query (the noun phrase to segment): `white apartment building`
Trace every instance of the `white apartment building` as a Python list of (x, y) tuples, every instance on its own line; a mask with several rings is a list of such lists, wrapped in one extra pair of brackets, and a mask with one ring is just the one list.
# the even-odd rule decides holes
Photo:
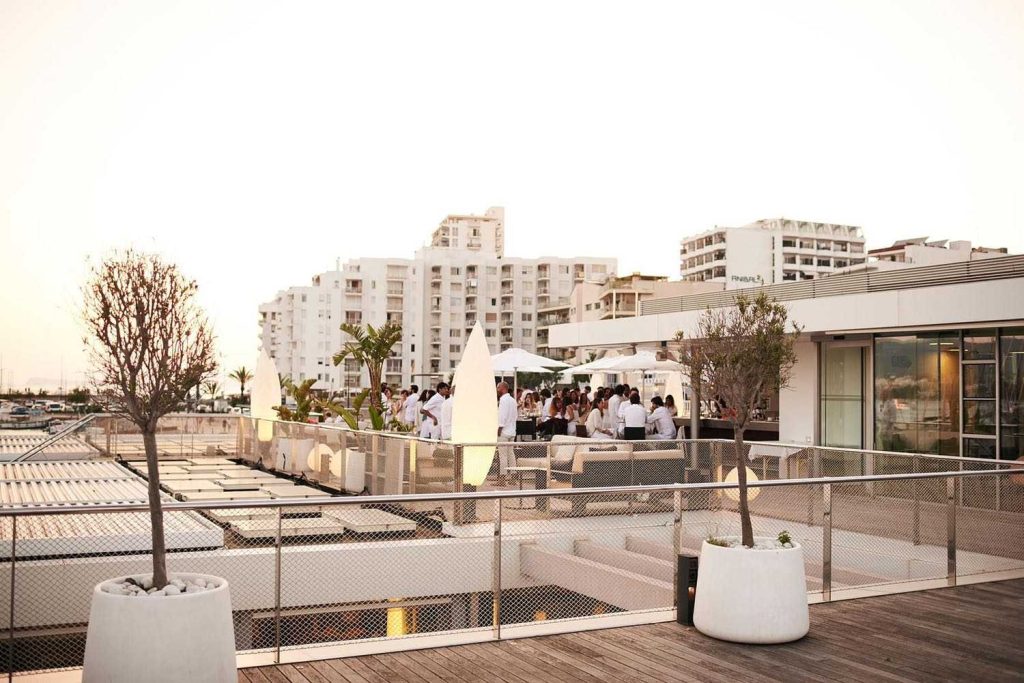
[(493, 353), (515, 346), (538, 352), (538, 313), (554, 302), (567, 301), (577, 282), (603, 281), (617, 270), (616, 258), (517, 258), (504, 256), (504, 211), (498, 206), (481, 215), (449, 215), (433, 233), (430, 244), (417, 251), (412, 259), (354, 259), (314, 277), (311, 285), (288, 288), (260, 307), (261, 343), (275, 359), (279, 371), (296, 379), (315, 378), (334, 391), (364, 387), (368, 379), (352, 361), (335, 368), (331, 357), (346, 341), (338, 326), (344, 321), (378, 326), (390, 319), (402, 323), (404, 331), (402, 346), (386, 364), (384, 382), (405, 387), (414, 382), (422, 387), (450, 375), (459, 361), (470, 330), (480, 320)]
[(1007, 255), (1009, 251), (1005, 248), (973, 247), (969, 240), (938, 240), (928, 241), (927, 237), (908, 239), (898, 240), (888, 247), (873, 249), (868, 252), (872, 262), (904, 263), (910, 266), (920, 266), (978, 260)]
[(740, 227), (719, 227), (684, 238), (680, 250), (680, 273), (683, 280), (724, 283), (727, 289), (775, 284), (780, 282), (812, 279), (846, 268), (864, 263), (867, 257), (863, 233), (860, 227), (780, 218), (762, 220)]

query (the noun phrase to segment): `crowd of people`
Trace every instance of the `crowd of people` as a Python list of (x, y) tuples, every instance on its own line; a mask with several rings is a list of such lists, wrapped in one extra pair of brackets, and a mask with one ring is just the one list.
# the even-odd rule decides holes
[[(537, 434), (542, 437), (562, 434), (599, 439), (624, 438), (626, 428), (644, 428), (647, 438), (667, 440), (676, 438), (677, 430), (673, 420), (678, 415), (673, 395), (651, 397), (646, 408), (642, 402), (638, 390), (624, 383), (613, 387), (547, 389), (533, 390), (520, 388), (513, 392), (505, 381), (496, 384), (499, 418), (497, 440), (512, 441), (517, 437), (517, 422), (529, 420), (535, 423)], [(408, 429), (423, 438), (446, 440), (451, 438), (453, 400), (456, 387), (439, 381), (434, 387), (422, 390), (415, 384), (406, 389), (393, 389), (385, 385), (382, 389), (381, 403), (384, 408), (386, 422), (396, 419)]]

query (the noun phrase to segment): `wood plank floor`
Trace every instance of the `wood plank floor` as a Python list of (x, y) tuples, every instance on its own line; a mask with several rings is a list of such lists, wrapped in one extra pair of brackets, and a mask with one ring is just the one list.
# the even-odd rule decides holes
[(778, 646), (744, 646), (717, 641), (677, 624), (661, 624), (387, 654), (240, 670), (239, 681), (255, 683), (382, 683), (386, 681), (489, 681), (505, 683), (540, 681), (775, 681), (795, 682), (810, 681), (1024, 681), (1024, 579), (811, 606), (811, 633), (800, 642)]

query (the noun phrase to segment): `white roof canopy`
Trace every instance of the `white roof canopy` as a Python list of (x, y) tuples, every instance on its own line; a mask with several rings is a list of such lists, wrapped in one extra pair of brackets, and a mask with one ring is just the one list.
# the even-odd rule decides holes
[(491, 356), (492, 365), (495, 373), (510, 373), (528, 371), (537, 371), (537, 368), (547, 369), (554, 368), (566, 368), (569, 364), (531, 353), (521, 348), (511, 348)]

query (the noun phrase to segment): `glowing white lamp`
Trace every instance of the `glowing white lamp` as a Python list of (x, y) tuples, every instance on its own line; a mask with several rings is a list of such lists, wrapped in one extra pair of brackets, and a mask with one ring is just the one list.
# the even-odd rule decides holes
[[(497, 399), (491, 358), (482, 325), (477, 321), (468, 339), (460, 362), (455, 372), (457, 382), (452, 415), (452, 443), (492, 443), (496, 442), (498, 422)], [(491, 466), (496, 448), (492, 446), (466, 446), (463, 451), (463, 483), (476, 486), (483, 483)]]
[(272, 440), (274, 424), (270, 421), (276, 419), (277, 415), (272, 407), (281, 405), (281, 392), (277, 369), (273, 360), (264, 349), (257, 363), (250, 395), (250, 416), (258, 421), (257, 438), (264, 443)]
[[(760, 491), (759, 487), (751, 487), (750, 484), (756, 484), (759, 480), (755, 472), (747, 466), (746, 471), (748, 487), (748, 501), (752, 501), (758, 496)], [(732, 483), (734, 484), (738, 482), (738, 473), (737, 468), (733, 468), (723, 480), (726, 483)], [(734, 489), (724, 489), (725, 495), (735, 501), (739, 501), (739, 488)]]
[(310, 451), (307, 457), (307, 465), (308, 469), (314, 472), (319, 472), (320, 466), (321, 456), (325, 455), (329, 457), (329, 468), (333, 474), (336, 467), (339, 471), (334, 476), (340, 476), (340, 459), (335, 455), (333, 450), (325, 444), (320, 443), (314, 446)]

